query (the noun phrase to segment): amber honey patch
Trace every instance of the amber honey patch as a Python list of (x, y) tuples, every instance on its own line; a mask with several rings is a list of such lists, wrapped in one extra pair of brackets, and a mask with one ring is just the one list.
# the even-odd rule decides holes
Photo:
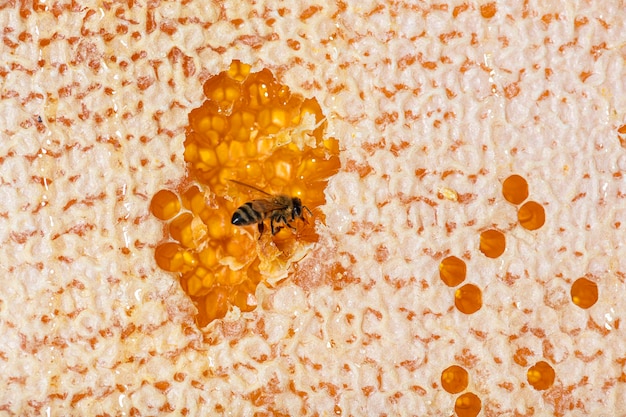
[(467, 388), (469, 379), (468, 373), (465, 369), (461, 367), (456, 365), (452, 365), (444, 370), (441, 375), (441, 382), (442, 386), (448, 393), (455, 394), (461, 392)]
[(455, 404), (455, 412), (458, 417), (476, 417), (480, 412), (482, 407), (482, 403), (479, 397), (471, 392), (468, 392), (461, 395), (456, 399)]
[[(225, 315), (233, 305), (243, 311), (250, 311), (256, 307), (255, 291), (258, 284), (274, 274), (281, 274), (318, 239), (315, 229), (315, 220), (325, 220), (317, 207), (325, 203), (324, 191), (328, 178), (339, 170), (338, 141), (324, 137), (325, 118), (317, 101), (292, 94), (287, 86), (280, 84), (268, 69), (253, 73), (249, 65), (234, 60), (229, 69), (209, 79), (204, 86), (205, 101), (202, 106), (190, 112), (184, 152), (188, 173), (180, 190), (161, 190), (153, 197), (150, 208), (157, 218), (167, 221), (168, 240), (157, 247), (155, 253), (157, 264), (163, 269), (179, 274), (181, 286), (194, 301), (199, 311), (197, 320), (200, 327)], [(270, 201), (278, 194), (299, 198), (307, 209), (302, 215), (276, 228), (276, 234), (271, 234), (269, 217), (266, 221), (264, 233), (259, 233), (256, 223), (241, 227), (230, 224), (233, 214), (241, 204), (254, 200)], [(260, 220), (269, 214), (262, 211), (270, 204), (254, 206)]]
[(479, 310), (482, 306), (482, 293), (480, 289), (475, 285), (471, 284), (467, 284), (456, 290), (455, 295), (455, 305), (458, 310), (466, 314), (472, 314)]
[(594, 305), (598, 300), (598, 288), (596, 283), (585, 278), (579, 278), (572, 284), (571, 291), (571, 298), (574, 304), (583, 309), (587, 309)]
[(528, 230), (535, 230), (540, 228), (544, 225), (545, 221), (545, 211), (542, 205), (538, 203), (533, 201), (529, 201), (524, 204), (519, 208), (518, 213), (518, 220), (521, 226)]
[(464, 261), (459, 258), (454, 256), (450, 256), (442, 260), (439, 266), (439, 271), (441, 280), (449, 287), (454, 287), (460, 284), (465, 280), (466, 276), (466, 265)]
[(546, 361), (541, 361), (528, 369), (527, 373), (527, 377), (528, 383), (532, 386), (537, 390), (545, 390), (549, 388), (553, 385), (555, 378), (555, 371)]
[(492, 229), (484, 231), (480, 234), (480, 244), (479, 248), (481, 252), (486, 256), (490, 258), (496, 258), (503, 254), (506, 248), (506, 243), (504, 234), (497, 230)]
[(156, 193), (151, 202), (150, 208), (153, 215), (162, 220), (168, 220), (178, 214), (181, 208), (180, 200), (176, 194), (168, 190), (161, 190)]
[(502, 192), (505, 199), (509, 202), (513, 204), (520, 204), (528, 198), (529, 192), (528, 184), (526, 180), (519, 175), (510, 175), (503, 183), (502, 188)]

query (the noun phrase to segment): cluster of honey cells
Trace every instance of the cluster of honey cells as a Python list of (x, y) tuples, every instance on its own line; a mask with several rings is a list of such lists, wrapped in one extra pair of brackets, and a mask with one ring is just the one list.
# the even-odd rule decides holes
[[(336, 139), (323, 137), (325, 120), (317, 100), (302, 98), (277, 81), (268, 69), (251, 73), (251, 66), (234, 60), (229, 69), (209, 79), (204, 86), (206, 100), (202, 106), (190, 112), (184, 154), (187, 165), (187, 176), (179, 189), (158, 191), (151, 201), (151, 213), (167, 223), (168, 240), (155, 249), (156, 262), (162, 269), (177, 273), (182, 287), (198, 307), (197, 323), (202, 327), (215, 319), (224, 317), (232, 305), (243, 311), (252, 311), (256, 306), (255, 292), (258, 284), (274, 271), (285, 265), (298, 249), (317, 240), (314, 225), (315, 219), (323, 220), (322, 213), (314, 208), (325, 203), (324, 191), (328, 178), (339, 170), (338, 145)], [(272, 237), (266, 224), (265, 233), (259, 237), (256, 226), (240, 227), (231, 225), (231, 218), (237, 207), (250, 200), (266, 197), (230, 180), (250, 185), (273, 195), (284, 194), (299, 198), (314, 214), (314, 218), (298, 220), (294, 224), (296, 231), (285, 227)]]
[[(518, 210), (517, 215), (519, 224), (526, 229), (531, 231), (541, 228), (545, 222), (545, 212), (542, 205), (533, 201), (526, 201), (529, 195), (528, 183), (524, 178), (518, 175), (511, 175), (503, 182), (502, 189), (503, 197), (509, 202), (517, 206), (524, 203)], [(439, 266), (440, 278), (448, 287), (458, 287), (466, 278), (466, 265), (463, 260), (455, 256), (449, 256), (442, 260)], [(455, 291), (455, 305), (458, 310), (466, 314), (473, 314), (482, 307), (482, 292), (476, 285), (466, 284)], [(587, 309), (597, 302), (598, 296), (597, 284), (585, 278), (580, 278), (572, 284), (570, 295), (573, 303), (581, 308)], [(483, 231), (480, 235), (479, 251), (488, 258), (497, 258), (504, 253), (506, 246), (505, 237), (503, 233), (497, 230), (491, 229)], [(555, 379), (554, 369), (545, 361), (539, 361), (527, 370), (527, 380), (530, 385), (537, 390), (545, 390), (551, 387)], [(451, 394), (456, 394), (463, 391), (467, 388), (469, 379), (467, 371), (461, 367), (454, 365), (442, 371), (441, 379), (442, 387)], [(457, 398), (455, 405), (455, 412), (460, 417), (475, 417), (481, 410), (481, 401), (475, 394), (468, 392)]]

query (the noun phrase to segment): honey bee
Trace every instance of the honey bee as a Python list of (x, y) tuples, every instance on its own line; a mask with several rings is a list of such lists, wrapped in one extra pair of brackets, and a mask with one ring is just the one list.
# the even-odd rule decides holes
[(267, 197), (265, 198), (255, 199), (240, 206), (234, 213), (231, 220), (232, 224), (238, 226), (245, 226), (257, 223), (259, 232), (261, 237), (265, 228), (265, 220), (269, 218), (272, 236), (276, 234), (285, 226), (295, 230), (295, 228), (291, 223), (299, 218), (304, 220), (303, 213), (304, 208), (312, 217), (312, 213), (307, 207), (303, 205), (301, 199), (297, 197), (292, 197), (283, 194), (277, 195), (270, 194), (253, 186), (234, 180), (229, 181), (251, 189)]

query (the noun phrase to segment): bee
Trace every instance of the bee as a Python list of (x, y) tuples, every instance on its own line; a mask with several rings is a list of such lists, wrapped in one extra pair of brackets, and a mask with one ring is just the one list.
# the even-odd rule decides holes
[(303, 205), (301, 199), (297, 197), (292, 197), (283, 194), (277, 195), (270, 194), (253, 186), (234, 180), (229, 181), (252, 189), (267, 197), (247, 202), (239, 207), (234, 213), (231, 220), (232, 224), (238, 226), (245, 226), (257, 223), (260, 235), (259, 240), (265, 228), (265, 220), (269, 218), (272, 236), (276, 234), (285, 226), (295, 230), (295, 228), (291, 223), (299, 218), (304, 220), (303, 209), (306, 210), (312, 217), (312, 213), (307, 207)]

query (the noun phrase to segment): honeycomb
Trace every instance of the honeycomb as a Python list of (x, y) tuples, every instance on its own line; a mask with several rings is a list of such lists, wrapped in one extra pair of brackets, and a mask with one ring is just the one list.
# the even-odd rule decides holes
[[(252, 311), (256, 306), (255, 292), (259, 283), (285, 275), (291, 263), (303, 257), (318, 239), (314, 222), (324, 220), (323, 214), (316, 208), (325, 203), (324, 191), (328, 178), (339, 170), (338, 141), (324, 136), (325, 118), (317, 101), (292, 94), (287, 86), (280, 84), (267, 68), (253, 73), (250, 66), (234, 60), (229, 69), (209, 79), (204, 85), (205, 103), (190, 112), (184, 154), (188, 174), (178, 190), (161, 190), (153, 196), (150, 212), (167, 224), (167, 239), (155, 249), (156, 262), (162, 269), (178, 274), (182, 288), (194, 301), (198, 309), (197, 323), (202, 327), (214, 320), (225, 316), (233, 305), (241, 311)], [(231, 224), (231, 217), (240, 205), (255, 199), (271, 200), (273, 195), (281, 194), (300, 198), (306, 207), (304, 217), (293, 222), (293, 228), (283, 227), (273, 236), (267, 227), (260, 235), (255, 225), (240, 227)]]

